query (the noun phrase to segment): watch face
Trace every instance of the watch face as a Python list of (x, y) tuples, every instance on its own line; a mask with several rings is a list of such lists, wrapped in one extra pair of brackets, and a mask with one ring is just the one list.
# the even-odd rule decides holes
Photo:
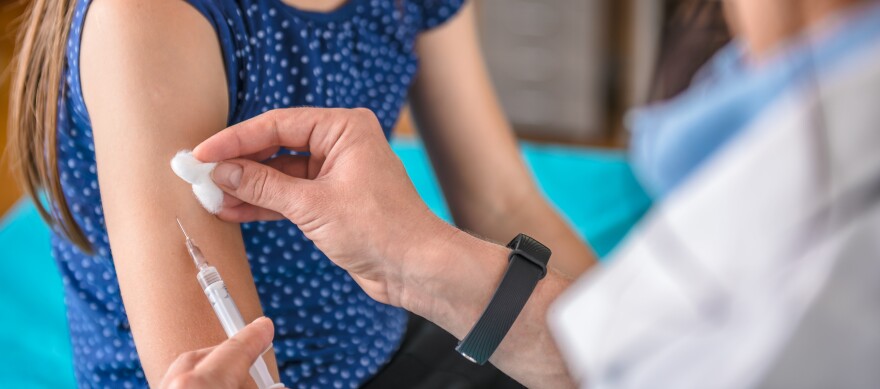
[(542, 279), (546, 274), (546, 270), (551, 254), (551, 250), (538, 241), (524, 234), (520, 234), (509, 243), (508, 248), (513, 250), (510, 255), (511, 261), (516, 257), (522, 258), (540, 268), (541, 272), (539, 279)]

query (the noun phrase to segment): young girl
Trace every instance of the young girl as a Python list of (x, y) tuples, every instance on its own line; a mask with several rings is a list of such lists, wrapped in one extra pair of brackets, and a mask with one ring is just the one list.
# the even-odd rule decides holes
[[(36, 200), (42, 191), (50, 203), (41, 210), (54, 229), (52, 245), (64, 282), (77, 381), (83, 387), (142, 387), (159, 382), (170, 364), (180, 353), (216, 344), (226, 338), (198, 284), (174, 218), (179, 218), (213, 265), (219, 269), (247, 322), (265, 314), (275, 321), (275, 350), (265, 355), (273, 371), (290, 387), (358, 387), (371, 379), (398, 349), (407, 326), (407, 313), (371, 300), (347, 274), (332, 263), (288, 221), (233, 224), (222, 222), (201, 209), (186, 184), (174, 176), (167, 164), (177, 150), (190, 148), (220, 129), (272, 109), (295, 106), (366, 107), (374, 112), (388, 136), (406, 99), (410, 99), (457, 224), (499, 242), (524, 231), (551, 245), (561, 258), (589, 258), (588, 251), (529, 183), (508, 191), (508, 182), (530, 182), (529, 174), (517, 154), (515, 140), (491, 90), (477, 45), (472, 7), (457, 0), (197, 0), (181, 1), (85, 0), (34, 0), (22, 33), (12, 109), (12, 158), (20, 164), (28, 193)], [(571, 275), (581, 273), (590, 263), (561, 261), (555, 265)]]

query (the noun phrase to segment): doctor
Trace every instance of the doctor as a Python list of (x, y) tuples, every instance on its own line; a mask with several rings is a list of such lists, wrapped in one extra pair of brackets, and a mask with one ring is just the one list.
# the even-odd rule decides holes
[[(821, 378), (877, 374), (852, 354), (865, 347), (845, 347), (830, 356), (810, 341), (834, 337), (836, 344), (861, 344), (850, 320), (831, 321), (818, 336), (804, 330), (830, 317), (821, 305), (845, 265), (879, 256), (875, 238), (880, 228), (879, 186), (880, 107), (880, 7), (876, 1), (836, 0), (730, 0), (726, 4), (731, 24), (739, 39), (713, 59), (691, 90), (669, 102), (634, 114), (634, 164), (648, 188), (662, 201), (607, 264), (574, 282), (554, 269), (549, 250), (527, 237), (516, 237), (507, 247), (479, 239), (441, 221), (421, 201), (371, 112), (364, 110), (298, 108), (272, 111), (224, 130), (199, 145), (193, 152), (202, 161), (221, 161), (212, 177), (228, 195), (219, 217), (232, 221), (291, 219), (332, 260), (347, 271), (372, 298), (422, 315), (463, 340), (458, 351), (477, 362), (488, 361), (530, 388), (561, 388), (578, 386), (712, 388), (838, 386)], [(263, 318), (221, 347), (185, 354), (171, 367), (163, 384), (172, 387), (235, 387), (248, 380), (246, 366), (271, 343), (271, 324)], [(248, 158), (272, 153), (280, 146), (310, 151), (310, 157), (287, 157), (262, 164)], [(819, 378), (794, 384), (799, 374)]]

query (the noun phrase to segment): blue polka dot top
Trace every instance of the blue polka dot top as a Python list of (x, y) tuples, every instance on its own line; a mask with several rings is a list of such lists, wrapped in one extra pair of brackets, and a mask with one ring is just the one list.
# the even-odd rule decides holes
[[(238, 123), (271, 109), (296, 106), (365, 107), (373, 110), (388, 136), (395, 123), (419, 64), (414, 49), (417, 34), (447, 21), (461, 6), (462, 0), (351, 0), (330, 13), (306, 12), (276, 0), (188, 0), (214, 27), (222, 50), (230, 99), (228, 124)], [(406, 326), (406, 312), (376, 302), (367, 296), (346, 272), (335, 266), (289, 221), (246, 223), (240, 227), (263, 310), (276, 324), (275, 348), (282, 381), (290, 388), (355, 388), (371, 378), (396, 351)], [(52, 247), (63, 279), (76, 378), (80, 387), (111, 388), (147, 387), (119, 291), (103, 216), (91, 125), (79, 79), (79, 49), (82, 26), (91, 0), (79, 0), (76, 5), (68, 43), (63, 96), (59, 102), (57, 141), (58, 165), (63, 192), (76, 221), (94, 247), (94, 256), (82, 252), (60, 234), (53, 234)]]

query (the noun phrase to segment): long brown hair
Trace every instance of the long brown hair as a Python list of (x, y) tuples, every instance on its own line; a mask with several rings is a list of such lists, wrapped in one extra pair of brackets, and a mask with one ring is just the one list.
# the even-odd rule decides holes
[(661, 35), (661, 53), (656, 66), (653, 83), (649, 97), (649, 101), (659, 101), (668, 99), (687, 89), (695, 75), (699, 70), (716, 52), (730, 41), (731, 35), (724, 18), (723, 2), (710, 2), (702, 0), (667, 0), (665, 4), (664, 15), (667, 15)]
[[(91, 252), (91, 247), (85, 235), (75, 222), (63, 194), (57, 164), (56, 133), (59, 97), (61, 93), (67, 41), (74, 10), (75, 0), (31, 0), (25, 12), (22, 25), (17, 37), (16, 55), (13, 61), (13, 77), (9, 115), (9, 141), (7, 155), (25, 193), (32, 199), (40, 214), (52, 228), (63, 234), (84, 251)], [(40, 198), (41, 193), (45, 195), (46, 204)]]

